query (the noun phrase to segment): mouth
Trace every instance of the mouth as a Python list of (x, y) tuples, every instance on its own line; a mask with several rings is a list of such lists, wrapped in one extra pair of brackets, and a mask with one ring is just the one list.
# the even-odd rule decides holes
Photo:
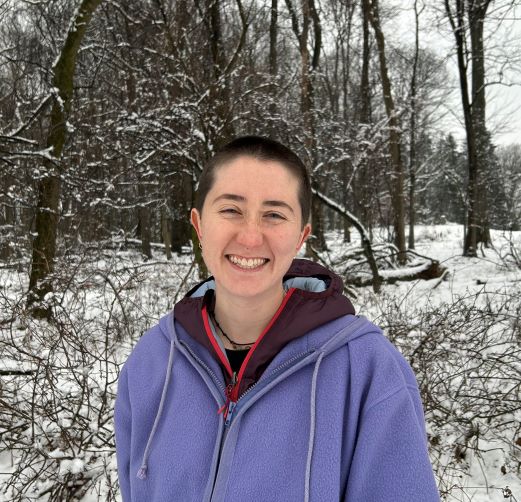
[(227, 254), (229, 255), (225, 255), (229, 262), (230, 262), (237, 267), (244, 270), (254, 270), (262, 268), (265, 264), (269, 262), (269, 259), (265, 258), (247, 258), (236, 255)]

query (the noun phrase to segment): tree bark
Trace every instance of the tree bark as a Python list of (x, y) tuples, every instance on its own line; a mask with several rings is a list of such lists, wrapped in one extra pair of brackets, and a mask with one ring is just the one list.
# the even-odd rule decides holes
[[(362, 64), (356, 111), (358, 122), (360, 125), (360, 129), (357, 134), (357, 141), (369, 141), (368, 132), (370, 121), (370, 108), (371, 104), (369, 74), (369, 69), (371, 53), (369, 39), (369, 13), (370, 7), (369, 0), (362, 0), (361, 5), (363, 42), (362, 43)], [(354, 193), (354, 201), (355, 213), (367, 229), (372, 227), (371, 202), (372, 188), (373, 184), (369, 174), (370, 170), (370, 152), (366, 147), (365, 154), (361, 157), (356, 175), (354, 179), (355, 188)]]
[(192, 179), (185, 173), (181, 172), (175, 178), (172, 189), (171, 206), (173, 209), (173, 215), (171, 228), (172, 230), (172, 250), (176, 252), (181, 252), (183, 247), (187, 245), (191, 239), (191, 226), (189, 223), (189, 216), (190, 210), (189, 203), (192, 198)]
[(172, 258), (171, 246), (172, 240), (172, 236), (170, 230), (168, 214), (166, 206), (167, 205), (163, 205), (161, 209), (161, 230), (162, 238), (165, 248), (165, 252), (167, 260), (171, 260)]
[(35, 227), (36, 236), (33, 242), (28, 301), (28, 305), (35, 317), (50, 317), (49, 309), (36, 303), (41, 301), (47, 293), (53, 292), (49, 276), (53, 271), (56, 252), (56, 242), (59, 217), (59, 204), (61, 192), (61, 177), (65, 168), (60, 162), (67, 135), (67, 121), (71, 107), (76, 61), (81, 42), (94, 12), (102, 0), (83, 0), (80, 5), (68, 31), (62, 50), (53, 68), (53, 77), (52, 82), (54, 93), (46, 144), (50, 157), (43, 162), (45, 175), (38, 185), (39, 198), (36, 210)]
[(272, 78), (276, 77), (278, 73), (278, 54), (277, 50), (278, 28), (278, 0), (271, 0), (270, 23), (270, 31), (269, 60), (269, 73)]
[(244, 46), (249, 25), (241, 0), (236, 0), (237, 7), (242, 24), (242, 28), (238, 44), (231, 56), (227, 59), (223, 41), (223, 34), (221, 14), (221, 0), (209, 0), (209, 38), (213, 68), (213, 81), (210, 85), (209, 94), (209, 102), (214, 108), (217, 120), (218, 129), (214, 131), (215, 136), (210, 139), (211, 144), (224, 143), (232, 139), (235, 135), (232, 119), (233, 118), (230, 94), (230, 87), (227, 81), (238, 60), (239, 54)]
[[(343, 120), (344, 126), (345, 134), (349, 136), (351, 129), (351, 125), (353, 121), (352, 111), (350, 86), (351, 82), (351, 44), (350, 42), (352, 30), (353, 18), (357, 3), (351, 0), (348, 0), (345, 4), (338, 3), (339, 14), (336, 21), (339, 31), (339, 35), (335, 55), (335, 73), (334, 86), (340, 90), (336, 92), (331, 91), (330, 94), (334, 96), (334, 111), (339, 120)], [(355, 191), (356, 187), (356, 178), (352, 181), (351, 190), (343, 190), (343, 198), (342, 202), (344, 207), (348, 208), (350, 204), (356, 205), (361, 194)], [(352, 166), (352, 162), (346, 159), (339, 166), (344, 186), (347, 187), (350, 181)], [(345, 243), (351, 242), (351, 231), (349, 221), (342, 217), (343, 237)], [(353, 193), (357, 194), (353, 202)], [(340, 117), (340, 107), (343, 111)]]
[[(297, 15), (291, 0), (285, 0), (290, 14), (293, 30), (299, 45), (301, 61), (301, 109), (305, 136), (304, 140), (312, 165), (316, 165), (318, 160), (317, 155), (314, 113), (313, 76), (318, 67), (321, 44), (321, 29), (319, 20), (313, 0), (301, 0), (302, 18), (302, 29), (300, 29)], [(327, 248), (325, 240), (321, 210), (321, 206), (315, 198), (312, 199), (311, 214), (314, 239), (306, 241), (306, 253), (309, 257), (314, 255), (314, 249), (324, 252)], [(313, 54), (310, 54), (308, 45), (311, 25), (313, 25), (314, 39)], [(314, 190), (320, 191), (317, 176), (311, 173), (311, 183)]]
[(369, 121), (370, 99), (369, 70), (370, 57), (369, 30), (370, 0), (363, 0), (361, 4), (362, 12), (363, 41), (362, 60), (362, 69), (360, 79), (360, 91), (359, 120), (362, 124), (367, 124)]
[(379, 14), (378, 0), (370, 0), (369, 19), (375, 33), (375, 37), (378, 49), (383, 94), (386, 113), (388, 119), (389, 135), (389, 150), (391, 161), (392, 170), (391, 175), (391, 199), (393, 210), (393, 223), (395, 243), (398, 249), (398, 259), (399, 263), (405, 264), (406, 258), (405, 222), (404, 199), (404, 169), (401, 151), (401, 141), (400, 126), (395, 107), (394, 101), (392, 95), (392, 88), (387, 67), (385, 51), (385, 40), (381, 25)]
[(139, 236), (141, 240), (141, 251), (148, 259), (152, 259), (151, 244), (151, 220), (150, 209), (146, 202), (147, 194), (143, 183), (138, 181), (138, 197), (139, 201), (138, 212), (138, 220)]
[[(456, 46), (459, 78), (467, 144), (468, 181), (467, 192), (467, 213), (463, 255), (468, 256), (477, 256), (477, 243), (486, 242), (487, 230), (485, 211), (486, 205), (479, 200), (485, 196), (485, 190), (480, 190), (481, 178), (480, 155), (477, 150), (482, 147), (477, 143), (483, 141), (486, 134), (485, 123), (485, 107), (483, 26), (490, 0), (482, 1), (467, 0), (467, 11), (464, 4), (466, 0), (455, 0), (455, 11), (452, 10), (450, 0), (445, 0), (445, 9), (455, 38)], [(467, 12), (471, 36), (472, 70), (473, 83), (472, 88), (472, 102), (470, 97), (467, 69), (467, 45), (465, 26), (465, 16)], [(479, 231), (481, 224), (485, 225), (482, 232)]]
[(415, 40), (413, 66), (412, 71), (410, 89), (410, 112), (409, 135), (409, 207), (409, 222), (408, 249), (415, 249), (415, 200), (416, 178), (416, 149), (417, 151), (416, 137), (417, 101), (416, 103), (417, 91), (417, 72), (419, 53), (419, 21), (418, 2), (415, 0), (414, 4), (415, 20)]
[[(163, 198), (161, 213), (161, 233), (165, 248), (167, 259), (171, 259), (171, 251), (181, 252), (183, 246), (189, 245), (191, 238), (191, 227), (188, 215), (190, 210), (191, 194), (191, 178), (185, 174), (195, 168), (188, 159), (182, 159), (177, 163), (175, 171), (163, 172), (160, 177), (160, 186)], [(169, 51), (173, 57), (166, 60), (172, 76), (179, 71), (178, 64), (186, 59), (187, 47), (190, 43), (187, 36), (191, 13), (186, 0), (180, 0), (175, 3), (174, 10), (168, 8), (171, 3), (167, 0), (155, 0), (161, 14), (163, 30)], [(175, 79), (169, 82), (170, 100), (173, 105), (185, 97), (186, 89)], [(219, 45), (212, 48), (215, 58), (219, 51)], [(218, 18), (217, 23), (220, 27), (219, 13), (214, 13)], [(224, 64), (219, 59), (219, 65)], [(170, 206), (173, 211), (167, 211)]]
[(278, 65), (278, 50), (277, 46), (278, 42), (278, 0), (271, 0), (270, 22), (269, 35), (269, 72), (270, 84), (268, 88), (269, 95), (269, 116), (270, 132), (273, 136), (277, 136), (277, 120), (275, 119), (279, 112), (276, 99), (277, 91)]
[(476, 197), (477, 243), (482, 243), (488, 247), (491, 243), (488, 213), (488, 202), (486, 180), (488, 153), (490, 143), (486, 125), (485, 71), (484, 58), (484, 44), (483, 40), (485, 19), (490, 0), (468, 0), (468, 17), (471, 43), (472, 61), (472, 120), (476, 141), (476, 160), (477, 164)]

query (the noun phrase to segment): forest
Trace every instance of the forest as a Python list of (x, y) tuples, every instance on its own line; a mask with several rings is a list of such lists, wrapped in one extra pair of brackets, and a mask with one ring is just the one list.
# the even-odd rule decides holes
[[(346, 291), (364, 314), (377, 320), (415, 369), (425, 407), (431, 457), (443, 501), (521, 500), (521, 141), (504, 141), (500, 133), (509, 128), (508, 117), (495, 117), (489, 100), (521, 85), (521, 3), (514, 0), (157, 0), (0, 0), (0, 500), (119, 500), (113, 440), (113, 404), (119, 370), (140, 335), (175, 304), (196, 280), (207, 275), (189, 219), (200, 173), (215, 149), (235, 137), (246, 134), (270, 136), (292, 147), (306, 163), (313, 181), (312, 234), (304, 254), (331, 267), (344, 278)], [(520, 110), (504, 105), (512, 116)]]

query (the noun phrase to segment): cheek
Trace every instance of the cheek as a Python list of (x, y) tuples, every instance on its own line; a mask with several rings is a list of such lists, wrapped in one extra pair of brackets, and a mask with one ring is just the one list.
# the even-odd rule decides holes
[(226, 247), (230, 239), (230, 232), (226, 225), (221, 222), (212, 225), (210, 221), (207, 225), (203, 225), (203, 256), (206, 262), (208, 260), (216, 260)]
[(278, 254), (283, 255), (291, 255), (292, 257), (296, 254), (298, 246), (300, 242), (300, 233), (290, 233), (283, 231), (273, 233), (272, 243), (272, 247), (274, 251)]

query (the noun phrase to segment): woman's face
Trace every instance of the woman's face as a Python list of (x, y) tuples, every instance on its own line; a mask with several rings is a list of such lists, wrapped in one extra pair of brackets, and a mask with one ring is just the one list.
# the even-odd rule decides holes
[(207, 195), (201, 214), (192, 208), (191, 220), (201, 242), (203, 257), (208, 268), (214, 277), (218, 294), (230, 297), (256, 298), (260, 300), (281, 294), (282, 278), (289, 268), (294, 257), (311, 231), (309, 223), (302, 228), (301, 208), (298, 198), (299, 183), (297, 179), (283, 164), (273, 161), (262, 161), (249, 156), (242, 156), (216, 169), (214, 176), (214, 185)]

